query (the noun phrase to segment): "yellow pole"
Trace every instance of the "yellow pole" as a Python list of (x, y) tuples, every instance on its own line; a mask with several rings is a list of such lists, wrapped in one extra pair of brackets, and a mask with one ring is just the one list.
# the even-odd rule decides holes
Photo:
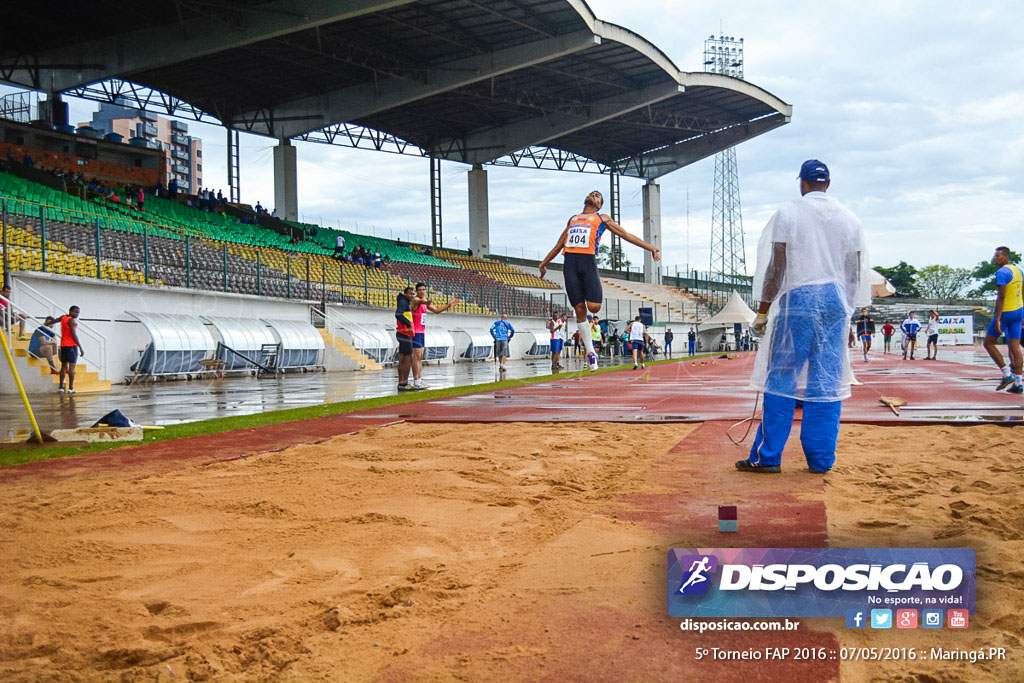
[(40, 444), (44, 444), (44, 440), (34, 415), (22, 383), (7, 341), (6, 331), (0, 329), (0, 339), (10, 368), (17, 385), (22, 400), (33, 428), (36, 439)]

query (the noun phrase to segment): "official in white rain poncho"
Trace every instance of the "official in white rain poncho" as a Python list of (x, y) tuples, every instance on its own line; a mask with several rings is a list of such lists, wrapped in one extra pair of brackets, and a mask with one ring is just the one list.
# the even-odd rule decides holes
[(802, 196), (778, 210), (765, 227), (759, 242), (753, 296), (761, 298), (757, 316), (751, 327), (762, 336), (750, 385), (764, 393), (763, 416), (748, 459), (735, 463), (739, 471), (779, 473), (782, 453), (790, 433), (797, 400), (803, 403), (801, 443), (810, 470), (826, 473), (834, 463), (842, 399), (848, 398), (853, 379), (848, 350), (851, 314), (857, 307), (870, 304), (870, 284), (867, 276), (868, 262), (860, 221), (836, 200), (826, 195), (830, 182), (828, 167), (817, 159), (803, 163), (799, 177)]

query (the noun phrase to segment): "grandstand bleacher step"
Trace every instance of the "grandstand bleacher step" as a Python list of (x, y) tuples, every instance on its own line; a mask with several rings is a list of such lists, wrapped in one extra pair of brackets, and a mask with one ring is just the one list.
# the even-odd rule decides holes
[[(50, 368), (46, 360), (37, 358), (28, 353), (28, 341), (22, 340), (14, 340), (13, 351), (18, 369), (28, 392), (39, 391), (55, 391), (59, 385), (59, 376), (51, 373)], [(86, 361), (78, 363), (76, 368), (75, 387), (76, 393), (95, 393), (110, 392), (112, 383), (108, 380), (101, 380), (96, 372), (86, 369)]]
[(322, 328), (318, 328), (326, 343), (344, 354), (354, 362), (368, 370), (381, 370), (382, 366), (379, 362), (363, 354), (357, 349), (349, 343), (342, 339), (331, 334)]

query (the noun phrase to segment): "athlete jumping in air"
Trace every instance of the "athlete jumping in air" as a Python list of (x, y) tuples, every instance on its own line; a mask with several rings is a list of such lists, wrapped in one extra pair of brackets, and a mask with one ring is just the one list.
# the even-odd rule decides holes
[(598, 242), (606, 229), (631, 243), (651, 252), (655, 261), (660, 260), (660, 250), (625, 230), (608, 215), (599, 213), (603, 203), (603, 194), (595, 190), (586, 196), (583, 211), (569, 219), (566, 227), (553, 248), (539, 265), (540, 278), (544, 277), (548, 263), (556, 257), (561, 250), (564, 254), (563, 272), (567, 297), (576, 314), (576, 323), (586, 348), (588, 367), (592, 372), (598, 369), (598, 360), (594, 348), (591, 330), (587, 318), (588, 312), (595, 314), (601, 310), (603, 294), (597, 268)]

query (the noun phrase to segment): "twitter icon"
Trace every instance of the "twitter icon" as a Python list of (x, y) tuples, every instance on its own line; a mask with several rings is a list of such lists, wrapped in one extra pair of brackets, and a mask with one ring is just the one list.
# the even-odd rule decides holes
[(889, 609), (871, 609), (871, 627), (875, 629), (892, 629), (892, 611)]

